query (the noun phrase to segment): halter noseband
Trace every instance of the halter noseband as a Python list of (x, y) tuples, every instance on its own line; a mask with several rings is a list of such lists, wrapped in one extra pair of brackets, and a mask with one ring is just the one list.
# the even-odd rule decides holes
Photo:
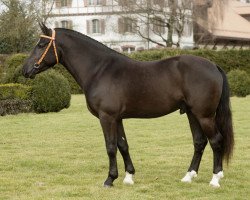
[(41, 63), (44, 59), (48, 51), (52, 44), (53, 44), (54, 51), (57, 63), (58, 65), (59, 61), (57, 51), (55, 43), (55, 38), (56, 34), (55, 30), (52, 30), (52, 36), (40, 35), (41, 38), (45, 38), (50, 40), (50, 41), (47, 47), (41, 57), (38, 61), (38, 62), (35, 63), (34, 68), (38, 69), (39, 68)]

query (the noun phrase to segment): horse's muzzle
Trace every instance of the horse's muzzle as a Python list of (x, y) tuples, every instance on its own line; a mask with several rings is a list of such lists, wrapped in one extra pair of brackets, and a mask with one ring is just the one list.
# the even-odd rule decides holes
[(23, 69), (22, 73), (25, 78), (27, 78), (34, 79), (36, 74), (36, 72), (35, 74), (36, 68), (33, 68), (30, 70), (29, 71), (24, 68)]

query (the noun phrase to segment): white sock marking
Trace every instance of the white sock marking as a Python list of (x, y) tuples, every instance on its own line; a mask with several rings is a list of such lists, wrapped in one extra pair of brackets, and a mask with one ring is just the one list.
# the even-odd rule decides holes
[(128, 172), (126, 172), (126, 175), (123, 181), (124, 185), (125, 184), (133, 185), (134, 183), (133, 178), (133, 174), (131, 174)]
[(185, 176), (181, 179), (181, 182), (191, 183), (193, 178), (196, 177), (197, 177), (197, 173), (193, 170), (191, 172), (187, 172)]
[(223, 171), (218, 172), (217, 174), (213, 174), (212, 180), (211, 180), (209, 185), (213, 187), (217, 187), (216, 188), (220, 187), (219, 180), (220, 182), (220, 179), (224, 177)]

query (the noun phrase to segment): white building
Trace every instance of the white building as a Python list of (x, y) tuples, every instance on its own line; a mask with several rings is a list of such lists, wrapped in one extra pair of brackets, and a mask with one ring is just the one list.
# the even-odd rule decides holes
[[(122, 23), (121, 14), (121, 8), (119, 0), (56, 0), (54, 4), (51, 12), (48, 21), (51, 27), (73, 28), (72, 29), (87, 35), (103, 43), (109, 47), (118, 51), (127, 52), (138, 50), (142, 50), (150, 48), (156, 48), (160, 46), (141, 38), (132, 29), (132, 25)], [(181, 47), (193, 47), (193, 31), (192, 24), (190, 21), (185, 24), (184, 29), (184, 33), (180, 43)], [(157, 42), (162, 43), (162, 40), (159, 36), (155, 35), (153, 37)], [(177, 41), (177, 35), (175, 33), (172, 40)], [(164, 34), (168, 34), (166, 30), (164, 30)], [(158, 2), (160, 1), (152, 0), (152, 2)], [(163, 1), (167, 4), (167, 0)], [(148, 32), (149, 35), (153, 33)], [(142, 0), (136, 0), (139, 1), (144, 1)]]

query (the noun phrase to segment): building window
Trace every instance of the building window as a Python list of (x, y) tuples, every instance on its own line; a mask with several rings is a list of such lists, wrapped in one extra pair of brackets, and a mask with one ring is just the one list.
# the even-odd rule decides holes
[(92, 19), (92, 33), (100, 33), (100, 21), (98, 19), (94, 19), (93, 21)]
[(58, 8), (63, 7), (71, 7), (72, 3), (72, 0), (56, 0), (55, 2), (55, 6)]
[(69, 22), (67, 21), (61, 21), (61, 28), (68, 28), (69, 26)]
[(88, 0), (88, 5), (95, 5), (95, 1), (94, 3), (95, 0)]
[(160, 6), (162, 9), (164, 6), (165, 3), (167, 7), (168, 3), (168, 0), (165, 0), (165, 2), (162, 0), (153, 0), (153, 4), (156, 5)]
[(192, 22), (190, 21), (186, 21), (184, 25), (183, 34), (183, 36), (190, 37), (192, 35), (193, 27)]
[(106, 0), (85, 0), (84, 2), (86, 6), (90, 6), (101, 5), (106, 5)]
[(55, 23), (55, 27), (57, 28), (61, 28), (72, 29), (73, 28), (72, 23), (72, 21), (70, 20), (64, 20), (62, 21), (58, 22), (60, 23), (56, 22)]
[(136, 4), (136, 1), (134, 0), (118, 0), (118, 5), (128, 7), (128, 6), (132, 6)]
[(126, 18), (119, 18), (118, 21), (118, 32), (122, 34), (127, 33), (134, 33), (136, 32), (136, 28), (137, 24), (136, 20), (133, 20), (135, 19), (124, 17)]
[(67, 7), (68, 5), (68, 4), (67, 0), (61, 0), (61, 7)]
[(87, 20), (87, 34), (104, 34), (105, 32), (105, 23), (103, 19), (94, 19), (92, 20)]
[(163, 19), (159, 17), (156, 17), (152, 19), (153, 28), (153, 32), (157, 34), (161, 34), (160, 35), (165, 33), (165, 28), (166, 26)]
[(134, 52), (135, 50), (135, 46), (131, 46), (130, 45), (126, 46), (122, 46), (122, 51), (128, 53)]
[(96, 0), (96, 5), (101, 5), (101, 0)]
[(124, 21), (125, 25), (124, 23), (125, 28), (124, 26), (125, 33), (126, 32), (132, 33), (133, 31), (133, 22), (131, 18), (125, 18)]

